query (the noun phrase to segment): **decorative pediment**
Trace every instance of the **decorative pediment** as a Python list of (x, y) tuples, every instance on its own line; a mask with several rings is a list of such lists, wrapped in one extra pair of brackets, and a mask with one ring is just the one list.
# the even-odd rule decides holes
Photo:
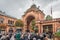
[(22, 16), (24, 16), (29, 12), (33, 11), (36, 12), (40, 12), (45, 15), (46, 14), (42, 13), (44, 12), (39, 9), (39, 6), (37, 7), (34, 3), (29, 9), (28, 8), (26, 12), (23, 13), (26, 13)]

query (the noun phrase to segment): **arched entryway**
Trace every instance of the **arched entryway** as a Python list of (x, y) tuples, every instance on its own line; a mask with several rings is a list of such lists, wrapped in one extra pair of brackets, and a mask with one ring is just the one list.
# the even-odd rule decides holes
[(30, 31), (30, 27), (31, 21), (35, 19), (35, 17), (33, 16), (29, 16), (26, 18), (27, 28), (28, 29), (25, 29)]
[(26, 13), (22, 16), (23, 18), (22, 19), (24, 23), (24, 29), (23, 27), (24, 31), (23, 29), (24, 33), (26, 29), (27, 30), (30, 30), (30, 27), (31, 21), (35, 19), (35, 24), (36, 22), (35, 26), (37, 26), (39, 33), (40, 31), (40, 23), (36, 21), (43, 20), (44, 20), (45, 13), (44, 15), (43, 11), (41, 11), (34, 3), (29, 9), (28, 8), (26, 12), (23, 13)]

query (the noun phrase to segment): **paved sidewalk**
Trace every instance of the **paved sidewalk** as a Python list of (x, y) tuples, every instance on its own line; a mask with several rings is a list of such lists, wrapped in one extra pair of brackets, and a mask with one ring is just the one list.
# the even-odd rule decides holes
[(52, 39), (47, 39), (50, 40), (54, 40)]

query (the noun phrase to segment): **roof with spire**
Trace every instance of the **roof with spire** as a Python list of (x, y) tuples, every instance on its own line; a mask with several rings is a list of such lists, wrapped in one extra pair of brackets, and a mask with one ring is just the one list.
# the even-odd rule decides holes
[[(46, 14), (42, 13), (44, 12), (40, 10), (39, 7), (38, 5), (38, 7), (34, 4), (28, 9), (27, 10), (25, 13), (25, 14), (32, 11), (38, 12), (39, 11), (44, 15)], [(24, 15), (23, 14), (23, 16), (24, 16)]]

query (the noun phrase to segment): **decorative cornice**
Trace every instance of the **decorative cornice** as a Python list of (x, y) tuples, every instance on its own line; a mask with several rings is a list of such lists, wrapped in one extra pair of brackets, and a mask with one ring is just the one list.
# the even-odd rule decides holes
[(0, 11), (0, 15), (3, 16), (10, 17), (8, 18), (18, 19), (16, 18), (6, 14), (5, 12)]
[(49, 23), (56, 22), (60, 22), (60, 18), (54, 18), (56, 19), (48, 20), (40, 20), (40, 23), (43, 23), (41, 24), (45, 23)]
[(23, 13), (25, 13), (24, 16), (29, 12), (33, 11), (36, 12), (40, 12), (44, 15), (46, 15), (42, 12), (44, 11), (42, 11), (37, 7), (36, 6), (34, 3), (29, 9), (28, 8), (26, 12)]

